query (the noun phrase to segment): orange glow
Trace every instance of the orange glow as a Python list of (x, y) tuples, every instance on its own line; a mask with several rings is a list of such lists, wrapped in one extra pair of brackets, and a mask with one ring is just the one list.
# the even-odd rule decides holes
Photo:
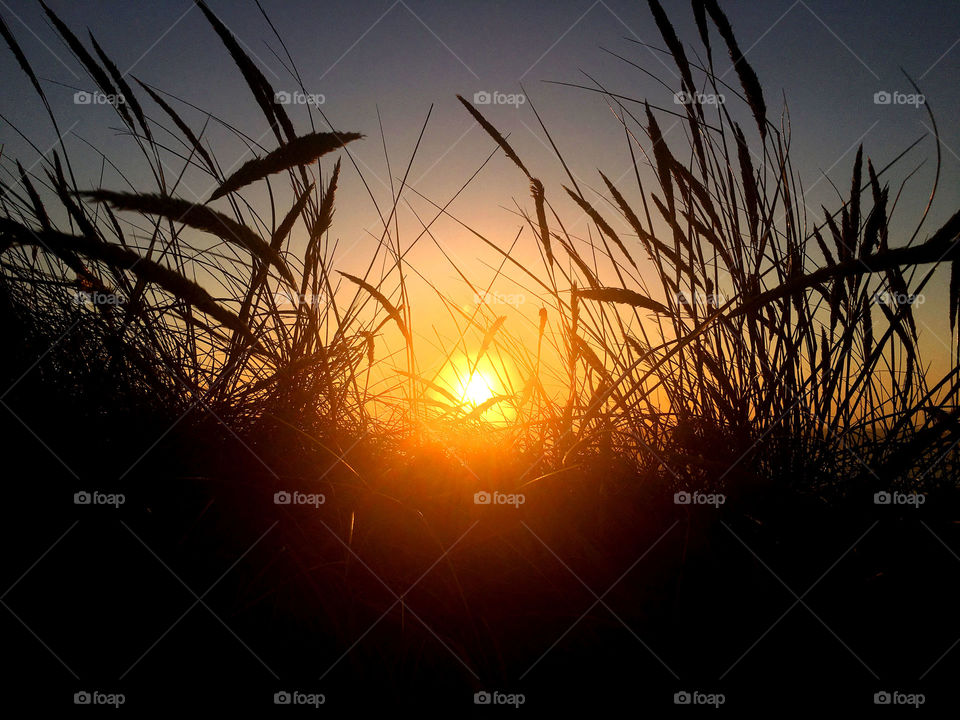
[(495, 394), (488, 379), (480, 372), (474, 372), (472, 376), (468, 374), (467, 376), (459, 378), (458, 382), (459, 386), (456, 393), (465, 403), (475, 407), (480, 405), (494, 396)]
[[(477, 417), (488, 423), (497, 424), (510, 422), (516, 418), (516, 411), (511, 401), (514, 392), (509, 389), (509, 381), (505, 381), (502, 368), (497, 367), (485, 356), (475, 365), (473, 360), (462, 355), (449, 361), (435, 380), (437, 386), (445, 389), (460, 405), (463, 412), (470, 413), (483, 406), (482, 412), (478, 413)], [(444, 405), (449, 405), (452, 398), (430, 391), (427, 396)], [(499, 402), (490, 402), (500, 398)]]

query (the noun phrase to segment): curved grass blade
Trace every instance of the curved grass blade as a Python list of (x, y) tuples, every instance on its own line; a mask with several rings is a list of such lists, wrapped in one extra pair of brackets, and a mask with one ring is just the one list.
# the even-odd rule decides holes
[(246, 249), (261, 261), (274, 266), (283, 278), (293, 287), (294, 283), (292, 274), (280, 254), (249, 228), (224, 215), (204, 206), (191, 203), (187, 201), (162, 195), (121, 193), (103, 190), (80, 193), (96, 202), (108, 203), (118, 210), (134, 211), (152, 215), (158, 215), (209, 233)]
[(765, 138), (767, 133), (766, 122), (766, 108), (761, 85), (754, 70), (745, 59), (739, 47), (728, 19), (719, 6), (716, 0), (705, 0), (705, 6), (727, 46), (735, 70), (740, 80), (748, 103), (757, 123), (761, 138)]
[(666, 306), (639, 293), (625, 288), (603, 287), (594, 289), (578, 289), (573, 292), (576, 297), (604, 302), (610, 302), (624, 304), (653, 311), (660, 314), (669, 315), (670, 311)]
[(340, 275), (359, 286), (365, 290), (378, 301), (388, 314), (396, 323), (402, 334), (409, 344), (410, 341), (410, 335), (401, 315), (397, 308), (380, 292), (366, 281), (353, 275), (338, 270)]
[(221, 324), (242, 334), (255, 344), (259, 344), (248, 327), (232, 313), (221, 306), (202, 287), (172, 270), (148, 259), (131, 250), (114, 244), (95, 242), (84, 236), (71, 235), (52, 230), (34, 230), (11, 220), (0, 218), (0, 235), (3, 239), (0, 247), (8, 247), (8, 243), (40, 246), (51, 251), (58, 256), (68, 258), (74, 255), (80, 255), (103, 263), (117, 270), (131, 272), (145, 281), (155, 283), (172, 294), (218, 320)]
[(352, 132), (343, 133), (335, 132), (323, 132), (297, 137), (262, 158), (256, 158), (249, 161), (223, 182), (210, 198), (211, 202), (239, 189), (278, 172), (304, 165), (309, 165), (324, 155), (344, 146), (350, 142), (362, 138), (363, 134)]
[(594, 208), (585, 200), (564, 185), (564, 189), (579, 206), (600, 228), (617, 246), (634, 268), (637, 269), (637, 265), (625, 246), (616, 233), (612, 228)]
[(478, 123), (497, 143), (508, 157), (521, 169), (531, 182), (535, 179), (534, 178), (504, 137), (496, 129), (473, 105), (461, 96), (457, 95), (458, 100), (462, 103)]

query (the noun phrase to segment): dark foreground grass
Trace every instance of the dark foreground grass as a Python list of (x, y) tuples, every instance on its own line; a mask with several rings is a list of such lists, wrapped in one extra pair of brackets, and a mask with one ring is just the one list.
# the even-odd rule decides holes
[[(469, 474), (442, 446), (426, 446), (380, 467), (389, 450), (359, 446), (354, 466), (369, 482), (362, 486), (336, 467), (318, 481), (325, 459), (304, 449), (299, 468), (271, 456), (267, 447), (247, 437), (254, 451), (279, 471), (264, 469), (244, 445), (196, 411), (170, 432), (126, 478), (122, 508), (76, 507), (69, 493), (78, 483), (52, 458), (35, 453), (30, 474), (9, 479), (2, 525), (5, 544), (25, 551), (5, 554), (5, 577), (23, 573), (22, 555), (37, 556), (69, 528), (69, 532), (3, 600), (52, 650), (12, 623), (4, 651), (17, 659), (4, 680), (36, 706), (69, 707), (73, 690), (123, 691), (131, 708), (272, 708), (275, 691), (323, 692), (327, 711), (341, 717), (362, 707), (406, 705), (426, 713), (470, 714), (474, 692), (523, 692), (528, 712), (566, 707), (669, 709), (678, 691), (723, 692), (728, 708), (795, 707), (871, 708), (874, 692), (897, 689), (925, 693), (930, 705), (951, 707), (959, 659), (946, 653), (959, 630), (953, 613), (958, 562), (947, 546), (956, 547), (955, 496), (931, 496), (922, 510), (878, 507), (861, 499), (835, 502), (775, 486), (730, 499), (721, 508), (676, 505), (670, 483), (606, 462), (528, 487), (522, 508), (476, 506), (472, 493), (520, 470), (509, 456)], [(142, 453), (142, 425), (78, 445), (90, 457), (74, 466), (93, 482), (115, 469), (98, 461), (104, 445), (121, 441), (129, 458)], [(326, 496), (320, 507), (275, 505), (273, 492), (300, 487)], [(9, 420), (3, 430), (11, 441), (29, 447), (37, 440)], [(53, 653), (80, 676), (74, 679)]]

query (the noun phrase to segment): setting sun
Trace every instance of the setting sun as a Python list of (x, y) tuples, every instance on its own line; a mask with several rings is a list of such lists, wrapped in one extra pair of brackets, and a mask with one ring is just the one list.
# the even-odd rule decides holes
[(458, 389), (458, 395), (464, 402), (474, 406), (478, 406), (493, 397), (494, 393), (487, 379), (480, 372), (476, 372), (461, 379)]
[(460, 406), (452, 412), (455, 417), (467, 415), (493, 425), (512, 422), (516, 417), (516, 410), (512, 403), (515, 392), (508, 375), (510, 371), (509, 366), (497, 367), (489, 357), (482, 357), (478, 362), (472, 361), (466, 354), (450, 360), (435, 379), (437, 391), (429, 391), (426, 396), (440, 407), (441, 417), (451, 413), (451, 405)]

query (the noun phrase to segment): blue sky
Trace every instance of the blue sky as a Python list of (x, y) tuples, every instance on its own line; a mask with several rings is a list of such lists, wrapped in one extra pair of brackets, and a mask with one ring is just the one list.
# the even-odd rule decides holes
[[(261, 0), (295, 61), (309, 92), (324, 95), (322, 110), (336, 129), (364, 131), (368, 138), (351, 148), (378, 198), (390, 197), (379, 126), (381, 121), (395, 179), (401, 176), (431, 104), (430, 122), (410, 176), (416, 188), (438, 202), (445, 202), (488, 155), (493, 145), (454, 98), (482, 91), (527, 92), (572, 168), (589, 185), (600, 190), (598, 168), (614, 179), (630, 169), (622, 132), (600, 95), (548, 82), (588, 83), (585, 72), (614, 91), (669, 107), (671, 94), (649, 77), (611, 54), (620, 54), (678, 89), (671, 61), (639, 43), (663, 44), (646, 3), (635, 0), (475, 1), (403, 0), (332, 2)], [(919, 82), (941, 125), (943, 165), (939, 195), (926, 230), (931, 233), (960, 206), (960, 61), (960, 17), (955, 0), (893, 1), (768, 0), (722, 4), (764, 87), (771, 120), (789, 106), (795, 170), (802, 176), (809, 208), (837, 207), (837, 195), (822, 174), (846, 192), (858, 142), (879, 168), (930, 128), (926, 112), (908, 105), (875, 105), (875, 92), (912, 92), (901, 68)], [(49, 0), (49, 4), (79, 35), (89, 28), (122, 70), (216, 115), (258, 138), (264, 124), (229, 56), (190, 0), (142, 3), (125, 0)], [(145, 178), (128, 141), (110, 129), (120, 125), (108, 108), (80, 108), (73, 104), (73, 91), (94, 89), (32, 0), (0, 0), (0, 11), (42, 77), (56, 110), (71, 132), (104, 150), (133, 178)], [(519, 228), (512, 201), (527, 205), (527, 182), (506, 159), (499, 155), (453, 207), (460, 217), (506, 244)], [(209, 0), (209, 5), (244, 44), (276, 89), (295, 90), (282, 49), (253, 0)], [(489, 106), (484, 110), (556, 199), (565, 178), (528, 104)], [(44, 150), (54, 141), (51, 128), (11, 54), (0, 51), (0, 106), (4, 115)], [(351, 259), (360, 265), (376, 234), (375, 213), (355, 173), (345, 173), (334, 231)], [(890, 177), (892, 187), (925, 160), (906, 188), (894, 227), (909, 236), (929, 194), (937, 149), (928, 137)], [(936, 278), (923, 320), (933, 348), (948, 339), (943, 278)], [(703, 52), (687, 0), (664, 0), (664, 6), (686, 47)], [(213, 125), (207, 133), (227, 165), (246, 150)], [(452, 251), (468, 260), (474, 256), (474, 241), (451, 226), (439, 227)], [(101, 184), (98, 156), (77, 143), (76, 156), (91, 186)], [(29, 158), (32, 153), (4, 122), (0, 130), (5, 155)], [(197, 130), (206, 120), (202, 112), (185, 109), (183, 114)], [(721, 69), (730, 67), (714, 32), (714, 54)], [(101, 183), (119, 190), (120, 179), (108, 169)], [(681, 125), (668, 137), (673, 147), (684, 147)], [(298, 127), (307, 129), (306, 110), (293, 109)], [(424, 248), (423, 263), (436, 261)], [(199, 196), (207, 187), (190, 187)]]

